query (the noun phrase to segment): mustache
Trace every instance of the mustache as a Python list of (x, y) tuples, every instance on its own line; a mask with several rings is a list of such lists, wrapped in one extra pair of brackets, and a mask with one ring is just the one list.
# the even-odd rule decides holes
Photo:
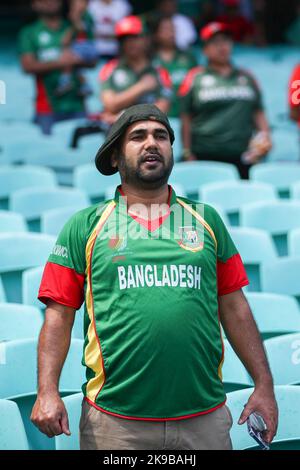
[(164, 161), (164, 158), (162, 154), (158, 151), (153, 151), (149, 152), (149, 151), (142, 154), (139, 160), (139, 163), (142, 163), (147, 160), (147, 158), (151, 157), (155, 157), (156, 159), (160, 161)]

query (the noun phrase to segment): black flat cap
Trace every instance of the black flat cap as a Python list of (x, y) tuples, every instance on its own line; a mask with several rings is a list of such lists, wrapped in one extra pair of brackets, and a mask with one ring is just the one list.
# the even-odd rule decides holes
[(111, 158), (114, 147), (116, 143), (130, 125), (135, 122), (143, 120), (153, 120), (162, 123), (167, 128), (170, 138), (171, 143), (172, 145), (175, 139), (173, 130), (165, 113), (162, 112), (157, 106), (150, 104), (137, 104), (126, 109), (112, 126), (107, 136), (105, 141), (98, 151), (95, 160), (96, 167), (103, 175), (111, 175), (117, 172), (117, 168), (113, 168), (111, 165)]

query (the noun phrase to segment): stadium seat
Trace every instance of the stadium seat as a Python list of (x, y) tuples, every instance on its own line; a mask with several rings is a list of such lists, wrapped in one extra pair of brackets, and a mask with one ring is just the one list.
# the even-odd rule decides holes
[(289, 256), (296, 256), (300, 257), (300, 228), (296, 229), (292, 229), (288, 234), (288, 252)]
[(292, 198), (298, 200), (300, 199), (300, 181), (297, 182), (291, 185), (290, 190), (291, 199)]
[(194, 199), (198, 199), (199, 187), (208, 183), (224, 181), (235, 181), (239, 179), (239, 175), (235, 166), (228, 163), (200, 161), (196, 162), (182, 162), (176, 163), (170, 176), (170, 184), (177, 184), (182, 185), (188, 196)]
[(80, 190), (71, 188), (44, 188), (26, 188), (12, 193), (10, 203), (10, 210), (21, 213), (25, 218), (31, 231), (40, 231), (40, 218), (43, 212), (51, 209), (55, 209), (76, 206), (76, 205), (88, 207), (89, 203), (88, 198), (84, 192)]
[(120, 184), (120, 178), (119, 173), (110, 176), (106, 176), (97, 171), (94, 165), (81, 165), (76, 168), (74, 172), (74, 187), (75, 187), (86, 192), (92, 204), (102, 201), (105, 197), (105, 192), (109, 187), (113, 186), (115, 187)]
[(268, 233), (259, 229), (240, 227), (230, 227), (229, 231), (244, 263), (250, 284), (249, 283), (248, 290), (253, 291), (261, 291), (260, 278), (260, 271), (262, 263), (271, 261), (277, 257), (276, 249), (272, 239)]
[(15, 191), (20, 189), (37, 187), (42, 188), (52, 188), (56, 186), (56, 178), (54, 172), (46, 168), (35, 166), (19, 166), (8, 165), (0, 167), (0, 208), (4, 209), (8, 209), (10, 196)]
[(281, 335), (300, 331), (300, 311), (299, 306), (294, 297), (286, 295), (262, 292), (247, 292), (246, 296), (257, 324), (258, 328), (263, 339), (267, 339), (273, 337)]
[(0, 278), (0, 302), (6, 302), (6, 295), (4, 289), (3, 283), (1, 277)]
[(75, 318), (72, 331), (72, 337), (75, 338), (80, 339), (84, 339), (84, 304), (77, 312), (76, 310)]
[(300, 266), (300, 257), (295, 258), (291, 257), (284, 257), (263, 265), (261, 271), (261, 279), (262, 291), (267, 292), (271, 292), (290, 295), (294, 296), (300, 303), (300, 284), (299, 280)]
[(20, 214), (16, 213), (10, 211), (0, 210), (0, 233), (11, 232), (25, 232), (28, 230), (27, 227), (24, 217)]
[(279, 201), (259, 202), (245, 206), (241, 211), (241, 225), (245, 227), (253, 227), (262, 229), (268, 231), (272, 236), (276, 246), (278, 254), (281, 256), (287, 255), (288, 250), (287, 245), (287, 235), (289, 231), (300, 226), (300, 201), (281, 200)]
[[(58, 183), (61, 185), (73, 186), (73, 175), (74, 169), (78, 166), (94, 162), (95, 155), (91, 155), (79, 149), (75, 149), (63, 148), (61, 144), (56, 144), (56, 148), (44, 149), (42, 153), (38, 148), (27, 154), (23, 161), (27, 164), (39, 164), (52, 169), (55, 171)], [(97, 168), (93, 169), (97, 174)]]
[(44, 266), (39, 266), (41, 267), (36, 267), (27, 269), (23, 271), (22, 276), (22, 302), (27, 305), (31, 305), (43, 310), (45, 309), (45, 305), (37, 299), (38, 292), (44, 270)]
[(298, 333), (289, 334), (265, 340), (264, 343), (274, 382), (277, 385), (300, 385), (300, 329), (298, 329)]
[(98, 134), (93, 134), (85, 136), (79, 140), (79, 148), (81, 153), (87, 153), (85, 154), (92, 156), (90, 157), (95, 157), (98, 150), (104, 141), (105, 137), (104, 133), (96, 133)]
[(272, 185), (277, 191), (279, 196), (284, 197), (290, 197), (290, 188), (293, 183), (300, 179), (300, 167), (299, 163), (293, 162), (273, 162), (275, 163), (258, 164), (253, 166), (250, 170), (250, 179), (253, 181), (257, 181), (267, 183)]
[(242, 180), (244, 181), (222, 182), (208, 184), (199, 189), (199, 199), (212, 205), (217, 204), (228, 214), (232, 226), (233, 225), (239, 225), (239, 216), (240, 212), (245, 205), (258, 201), (276, 201), (276, 192), (272, 186), (265, 183), (252, 182)]
[(1, 326), (0, 331), (0, 341), (7, 341), (23, 339), (37, 338), (43, 323), (43, 316), (40, 310), (35, 307), (26, 305), (10, 303), (0, 303), (0, 322)]
[(83, 397), (83, 393), (79, 393), (68, 396), (63, 399), (68, 414), (69, 422), (69, 428), (72, 436), (67, 436), (63, 434), (55, 437), (55, 450), (79, 450), (79, 426), (81, 413), (81, 409)]
[(58, 236), (58, 235), (65, 224), (75, 213), (86, 207), (85, 204), (78, 205), (64, 208), (53, 209), (46, 211), (41, 214), (41, 220), (40, 224), (41, 232), (49, 235)]
[(20, 412), (17, 405), (12, 401), (0, 399), (0, 447), (1, 451), (10, 450), (29, 450), (29, 446), (25, 430)]
[(22, 303), (21, 280), (21, 275), (24, 270), (32, 267), (44, 265), (55, 244), (55, 238), (44, 234), (22, 233), (8, 233), (4, 234), (0, 234), (0, 273), (5, 294), (6, 300), (9, 302)]
[[(37, 340), (19, 340), (1, 343), (1, 348), (0, 352), (5, 361), (0, 362), (0, 398), (7, 398), (12, 400), (18, 404), (21, 413), (29, 443), (31, 449), (54, 449), (55, 444), (54, 439), (50, 439), (39, 431), (30, 421), (30, 414), (36, 398), (37, 384)], [(72, 339), (70, 349), (61, 376), (59, 389), (62, 397), (68, 395), (79, 392), (84, 381), (84, 369), (81, 365), (83, 346), (83, 341), (78, 339)], [(16, 377), (23, 378), (16, 381)]]
[(182, 157), (183, 151), (182, 141), (181, 134), (181, 120), (178, 118), (169, 118), (170, 124), (174, 132), (175, 136), (175, 140), (173, 144), (173, 152), (174, 160), (175, 162), (179, 162)]
[[(300, 387), (288, 385), (275, 386), (275, 395), (277, 400), (279, 411), (279, 424), (277, 433), (271, 446), (271, 450), (279, 449), (300, 450)], [(233, 425), (230, 432), (234, 450), (253, 449), (258, 449), (257, 444), (248, 433), (247, 428), (247, 424), (242, 425), (238, 425), (237, 422), (244, 407), (253, 391), (253, 389), (244, 389), (227, 394), (227, 405), (231, 411), (233, 419)]]
[(225, 392), (228, 393), (233, 391), (251, 387), (253, 386), (253, 382), (247, 371), (238, 357), (234, 351), (228, 340), (224, 340), (224, 362), (222, 368), (222, 375)]

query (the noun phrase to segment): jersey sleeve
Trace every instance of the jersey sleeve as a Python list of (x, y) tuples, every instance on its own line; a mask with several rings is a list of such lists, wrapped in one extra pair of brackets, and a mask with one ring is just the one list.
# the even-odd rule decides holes
[(192, 109), (192, 94), (194, 82), (196, 75), (200, 72), (201, 68), (199, 67), (195, 67), (188, 72), (180, 86), (178, 92), (179, 103), (180, 109), (180, 113), (191, 113)]
[(211, 225), (217, 241), (217, 275), (218, 295), (220, 296), (228, 294), (240, 289), (249, 284), (249, 282), (242, 260), (234, 243), (222, 219), (216, 210), (209, 206), (205, 205), (205, 213), (209, 213), (209, 224)]
[(18, 36), (18, 53), (21, 55), (29, 53), (35, 53), (36, 51), (30, 28), (28, 27), (24, 27), (20, 32)]
[(49, 299), (61, 304), (78, 310), (81, 306), (84, 300), (85, 264), (85, 247), (86, 243), (85, 224), (80, 212), (72, 217), (63, 228), (49, 257), (44, 270), (38, 294), (38, 299), (46, 305)]
[(113, 81), (113, 73), (118, 64), (118, 60), (116, 59), (112, 59), (112, 60), (108, 62), (104, 65), (100, 71), (99, 75), (99, 79), (101, 87), (101, 91), (110, 90), (114, 90)]

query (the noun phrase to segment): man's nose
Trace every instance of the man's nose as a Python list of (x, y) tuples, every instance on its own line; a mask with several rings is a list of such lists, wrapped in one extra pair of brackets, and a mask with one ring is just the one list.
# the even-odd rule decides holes
[(152, 134), (148, 134), (145, 142), (145, 146), (146, 148), (151, 147), (157, 147), (157, 142), (155, 138)]

